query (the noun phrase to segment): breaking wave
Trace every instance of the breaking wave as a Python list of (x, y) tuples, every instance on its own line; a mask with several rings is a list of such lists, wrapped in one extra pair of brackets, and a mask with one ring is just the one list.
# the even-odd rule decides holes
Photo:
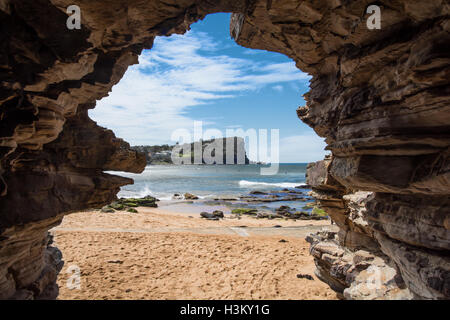
[(278, 187), (285, 188), (295, 188), (296, 186), (300, 186), (307, 185), (304, 183), (286, 183), (288, 182), (280, 183), (274, 183), (260, 182), (254, 181), (240, 180), (239, 183), (240, 187), (247, 187), (268, 186)]

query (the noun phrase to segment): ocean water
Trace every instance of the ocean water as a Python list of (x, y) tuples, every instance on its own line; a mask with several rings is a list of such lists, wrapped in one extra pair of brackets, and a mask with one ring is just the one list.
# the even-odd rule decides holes
[(178, 193), (183, 194), (187, 192), (194, 194), (204, 199), (229, 196), (234, 197), (246, 194), (254, 190), (269, 191), (290, 188), (305, 184), (305, 180), (306, 164), (280, 164), (278, 173), (275, 175), (261, 175), (260, 170), (262, 165), (250, 164), (252, 165), (219, 165), (215, 166), (201, 165), (186, 165), (182, 166), (168, 165), (150, 165), (146, 167), (144, 172), (140, 174), (132, 174), (121, 172), (110, 172), (110, 173), (127, 177), (134, 179), (135, 183), (132, 185), (123, 186), (118, 196), (121, 197), (142, 197), (147, 195), (151, 195), (163, 200), (170, 200), (174, 193)]

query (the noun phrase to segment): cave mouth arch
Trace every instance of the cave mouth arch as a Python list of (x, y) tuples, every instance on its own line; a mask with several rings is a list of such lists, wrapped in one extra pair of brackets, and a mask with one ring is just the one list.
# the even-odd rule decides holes
[[(97, 102), (96, 108), (89, 111), (89, 116), (101, 126), (112, 129), (116, 135), (134, 146), (141, 146), (140, 150), (151, 150), (151, 146), (176, 144), (171, 135), (181, 130), (189, 133), (188, 143), (192, 142), (194, 122), (203, 124), (199, 130), (204, 141), (211, 139), (208, 133), (215, 132), (224, 137), (232, 137), (238, 128), (244, 133), (249, 133), (246, 140), (247, 156), (254, 162), (270, 163), (265, 154), (258, 152), (258, 142), (262, 145), (262, 130), (268, 137), (267, 153), (271, 153), (273, 128), (280, 135), (279, 156), (275, 157), (281, 163), (305, 163), (320, 160), (325, 156), (323, 141), (306, 125), (295, 116), (298, 105), (305, 105), (301, 97), (309, 88), (309, 76), (299, 71), (292, 60), (281, 54), (243, 48), (235, 43), (229, 32), (230, 14), (215, 13), (192, 25), (188, 33), (166, 37), (156, 37), (152, 49), (143, 51), (139, 57), (139, 64), (130, 67), (108, 96)], [(141, 176), (120, 174), (135, 180), (133, 185), (124, 186), (119, 196), (133, 196), (132, 190), (142, 185), (144, 190), (161, 189), (157, 186), (145, 185)], [(158, 198), (168, 198), (169, 194), (151, 193)], [(196, 192), (174, 188), (173, 193)], [(276, 175), (278, 170), (269, 171)], [(224, 154), (223, 165), (227, 161)], [(146, 155), (148, 163), (151, 158)]]
[[(111, 1), (106, 5), (86, 0), (79, 1), (83, 18), (82, 29), (69, 34), (65, 28), (67, 17), (65, 10), (71, 3), (65, 0), (37, 1), (4, 1), (0, 8), (3, 41), (1, 67), (1, 108), (0, 229), (1, 255), (5, 263), (0, 266), (0, 297), (54, 297), (58, 255), (52, 247), (47, 247), (46, 231), (60, 222), (64, 214), (108, 203), (128, 180), (104, 174), (103, 170), (139, 171), (144, 161), (110, 131), (99, 128), (86, 114), (120, 80), (128, 66), (137, 62), (138, 53), (151, 46), (155, 36), (184, 32), (190, 24), (210, 13), (232, 11), (231, 32), (237, 43), (246, 47), (283, 53), (294, 60), (298, 68), (313, 75), (310, 92), (306, 96), (307, 106), (298, 109), (298, 116), (325, 138), (334, 158), (322, 165), (325, 185), (336, 191), (335, 183), (348, 189), (375, 192), (371, 207), (374, 211), (365, 238), (368, 250), (380, 250), (394, 262), (407, 286), (417, 298), (448, 298), (448, 200), (449, 191), (448, 150), (449, 111), (448, 79), (449, 59), (445, 44), (449, 42), (448, 21), (448, 6), (439, 1), (426, 3), (396, 0), (382, 6), (382, 30), (368, 31), (365, 19), (367, 1), (303, 1), (223, 0), (216, 2), (187, 0), (180, 4), (173, 1)], [(339, 244), (353, 250), (351, 239), (362, 240), (360, 231), (345, 221), (341, 221), (345, 241)], [(338, 281), (344, 287), (353, 285), (333, 278), (322, 267), (322, 278), (336, 287)], [(420, 210), (414, 214), (408, 209), (412, 202)], [(388, 217), (375, 210), (385, 207)], [(393, 210), (389, 203), (395, 203), (401, 210)], [(405, 221), (405, 225), (394, 224), (391, 220)], [(418, 230), (413, 238), (407, 230)], [(431, 240), (426, 234), (440, 235)], [(342, 197), (334, 200), (342, 206)], [(414, 263), (407, 259), (413, 256), (417, 259)]]

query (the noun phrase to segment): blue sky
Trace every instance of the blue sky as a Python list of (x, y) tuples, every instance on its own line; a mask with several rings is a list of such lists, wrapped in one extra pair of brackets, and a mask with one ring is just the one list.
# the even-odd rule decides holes
[(291, 59), (281, 54), (245, 48), (236, 44), (229, 34), (229, 14), (221, 13), (210, 15), (191, 26), (191, 30), (184, 35), (157, 38), (152, 49), (144, 51), (139, 58), (139, 65), (130, 66), (123, 78), (112, 90), (109, 96), (98, 102), (96, 108), (90, 112), (90, 116), (102, 126), (112, 129), (120, 137), (134, 145), (175, 144), (170, 138), (175, 129), (184, 128), (193, 131), (193, 121), (202, 121), (204, 130), (211, 128), (217, 129), (225, 133), (226, 128), (259, 129), (280, 129), (280, 162), (308, 162), (323, 159), (325, 143), (306, 125), (295, 116), (297, 107), (305, 104), (302, 95), (308, 91), (310, 77), (297, 69)]

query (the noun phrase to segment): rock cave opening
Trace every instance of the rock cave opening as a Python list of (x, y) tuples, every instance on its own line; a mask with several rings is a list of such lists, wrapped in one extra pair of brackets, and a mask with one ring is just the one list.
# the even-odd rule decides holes
[[(151, 47), (156, 36), (185, 32), (189, 25), (211, 13), (233, 12), (229, 31), (237, 43), (245, 47), (283, 53), (293, 59), (299, 69), (312, 75), (310, 90), (305, 96), (306, 106), (298, 108), (297, 115), (326, 141), (332, 157), (309, 165), (307, 182), (313, 189), (314, 196), (339, 227), (339, 232), (322, 232), (308, 237), (316, 266), (316, 275), (345, 299), (450, 299), (450, 261), (449, 192), (450, 188), (449, 85), (449, 6), (446, 1), (378, 1), (383, 18), (381, 30), (369, 30), (366, 25), (368, 1), (244, 1), (222, 0), (213, 4), (209, 1), (136, 1), (112, 0), (108, 6), (87, 0), (77, 1), (83, 13), (82, 28), (71, 33), (65, 29), (69, 0), (0, 1), (0, 27), (3, 36), (0, 65), (1, 82), (0, 191), (0, 298), (55, 298), (58, 293), (56, 279), (62, 263), (61, 252), (51, 244), (47, 231), (60, 223), (64, 215), (113, 202), (121, 186), (132, 182), (127, 178), (109, 175), (102, 171), (140, 172), (146, 165), (145, 157), (109, 131), (100, 127), (88, 117), (88, 111), (118, 83), (130, 64), (135, 64), (142, 49)], [(380, 281), (373, 287), (373, 275)]]
[[(196, 136), (205, 141), (226, 136), (230, 138), (241, 134), (244, 142), (242, 161), (246, 163), (270, 163), (271, 143), (271, 130), (276, 129), (279, 133), (277, 163), (306, 163), (323, 159), (325, 143), (310, 127), (303, 123), (295, 116), (298, 106), (307, 103), (301, 98), (309, 89), (309, 76), (297, 69), (293, 60), (284, 55), (263, 50), (248, 49), (238, 45), (229, 35), (230, 14), (214, 13), (191, 25), (189, 31), (182, 35), (175, 34), (168, 37), (156, 37), (151, 49), (143, 51), (139, 57), (139, 64), (129, 67), (119, 83), (114, 86), (108, 96), (98, 101), (95, 109), (89, 110), (89, 116), (100, 126), (113, 130), (116, 135), (131, 144), (133, 149), (144, 153), (148, 164), (172, 164), (171, 151), (175, 143), (193, 143)], [(119, 197), (153, 195), (158, 198), (168, 199), (173, 194), (193, 191), (174, 186), (167, 191), (160, 178), (153, 183), (141, 174), (129, 174), (121, 171), (120, 176), (134, 179), (135, 184), (122, 187)], [(258, 152), (258, 141), (262, 144), (262, 133), (268, 134), (267, 152)], [(219, 146), (223, 151), (222, 164), (227, 163), (226, 148), (228, 143), (224, 142)], [(233, 158), (231, 163), (237, 163), (237, 146), (232, 145)], [(189, 132), (188, 137), (180, 137), (187, 141), (171, 139), (180, 138), (175, 132)], [(205, 163), (204, 159), (193, 158), (187, 163)], [(215, 176), (202, 176), (198, 178), (205, 179), (205, 184)], [(200, 123), (200, 135), (192, 129)], [(249, 148), (249, 139), (256, 145)], [(175, 179), (169, 175), (164, 175), (165, 179)], [(192, 144), (189, 152), (195, 151)]]

